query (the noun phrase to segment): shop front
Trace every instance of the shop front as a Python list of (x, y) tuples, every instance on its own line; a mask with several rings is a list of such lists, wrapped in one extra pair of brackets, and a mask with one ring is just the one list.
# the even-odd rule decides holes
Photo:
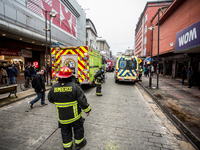
[(28, 61), (31, 59), (32, 59), (32, 51), (22, 49), (12, 48), (6, 47), (8, 48), (2, 47), (0, 47), (0, 66), (5, 68), (6, 69), (9, 65), (14, 64), (16, 65), (19, 73), (24, 71), (24, 66), (28, 64), (29, 63), (33, 63)]
[[(190, 69), (188, 68), (193, 67), (194, 75), (194, 82), (198, 84), (200, 84), (199, 77), (198, 77), (200, 73), (200, 21), (197, 22), (184, 29), (176, 34), (176, 40), (175, 49), (174, 53), (184, 53), (186, 56), (187, 54), (189, 59), (190, 57), (190, 60), (183, 61), (183, 58), (178, 64), (179, 68), (178, 72), (180, 72), (180, 69), (182, 67), (186, 67), (186, 69)], [(180, 73), (178, 73), (177, 75), (178, 77)], [(188, 62), (190, 63), (187, 63)]]

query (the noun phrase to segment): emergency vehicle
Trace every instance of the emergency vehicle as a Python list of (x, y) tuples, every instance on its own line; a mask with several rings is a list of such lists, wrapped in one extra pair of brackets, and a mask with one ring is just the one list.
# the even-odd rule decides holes
[(119, 56), (116, 61), (115, 80), (116, 83), (120, 81), (133, 82), (137, 82), (138, 80), (138, 58), (136, 56), (130, 55), (121, 55), (123, 56)]
[(107, 60), (106, 70), (108, 73), (109, 69), (109, 66), (111, 68), (111, 72), (115, 71), (114, 70), (114, 61), (112, 60)]
[(100, 54), (101, 53), (97, 51), (88, 46), (81, 46), (77, 47), (57, 47), (51, 48), (52, 69), (52, 82), (57, 82), (56, 75), (59, 71), (61, 67), (70, 65), (68, 66), (75, 68), (75, 75), (77, 76), (80, 83), (81, 84), (86, 84), (95, 85), (93, 81), (94, 77), (94, 75), (99, 69), (102, 65), (102, 58)]

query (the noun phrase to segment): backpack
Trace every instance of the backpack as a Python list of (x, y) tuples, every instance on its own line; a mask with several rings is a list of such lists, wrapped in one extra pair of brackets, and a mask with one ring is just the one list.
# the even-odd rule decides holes
[(33, 78), (32, 82), (31, 80), (32, 88), (35, 88), (35, 84), (36, 84), (35, 78)]

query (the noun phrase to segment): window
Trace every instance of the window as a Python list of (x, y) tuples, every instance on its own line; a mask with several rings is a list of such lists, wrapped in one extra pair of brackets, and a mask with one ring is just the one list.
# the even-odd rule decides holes
[(119, 68), (122, 69), (132, 70), (137, 68), (137, 65), (136, 67), (137, 63), (136, 61), (127, 61), (121, 60), (119, 63)]
[(146, 46), (143, 51), (143, 56), (146, 56)]
[(147, 42), (147, 37), (145, 35), (144, 40), (144, 46)]
[(147, 25), (145, 25), (144, 34), (146, 34), (147, 30)]
[(145, 16), (145, 24), (147, 22), (148, 12)]

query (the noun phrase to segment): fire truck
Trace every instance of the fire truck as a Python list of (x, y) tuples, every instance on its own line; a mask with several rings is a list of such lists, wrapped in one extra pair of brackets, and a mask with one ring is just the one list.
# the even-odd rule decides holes
[(100, 53), (94, 49), (88, 46), (81, 46), (77, 47), (55, 47), (51, 48), (52, 71), (52, 82), (57, 82), (56, 74), (58, 73), (61, 67), (71, 65), (69, 66), (75, 68), (75, 72), (77, 76), (80, 83), (81, 84), (89, 84), (93, 86), (95, 85), (93, 79), (94, 81), (94, 74), (98, 71), (101, 66), (102, 68), (102, 57)]

